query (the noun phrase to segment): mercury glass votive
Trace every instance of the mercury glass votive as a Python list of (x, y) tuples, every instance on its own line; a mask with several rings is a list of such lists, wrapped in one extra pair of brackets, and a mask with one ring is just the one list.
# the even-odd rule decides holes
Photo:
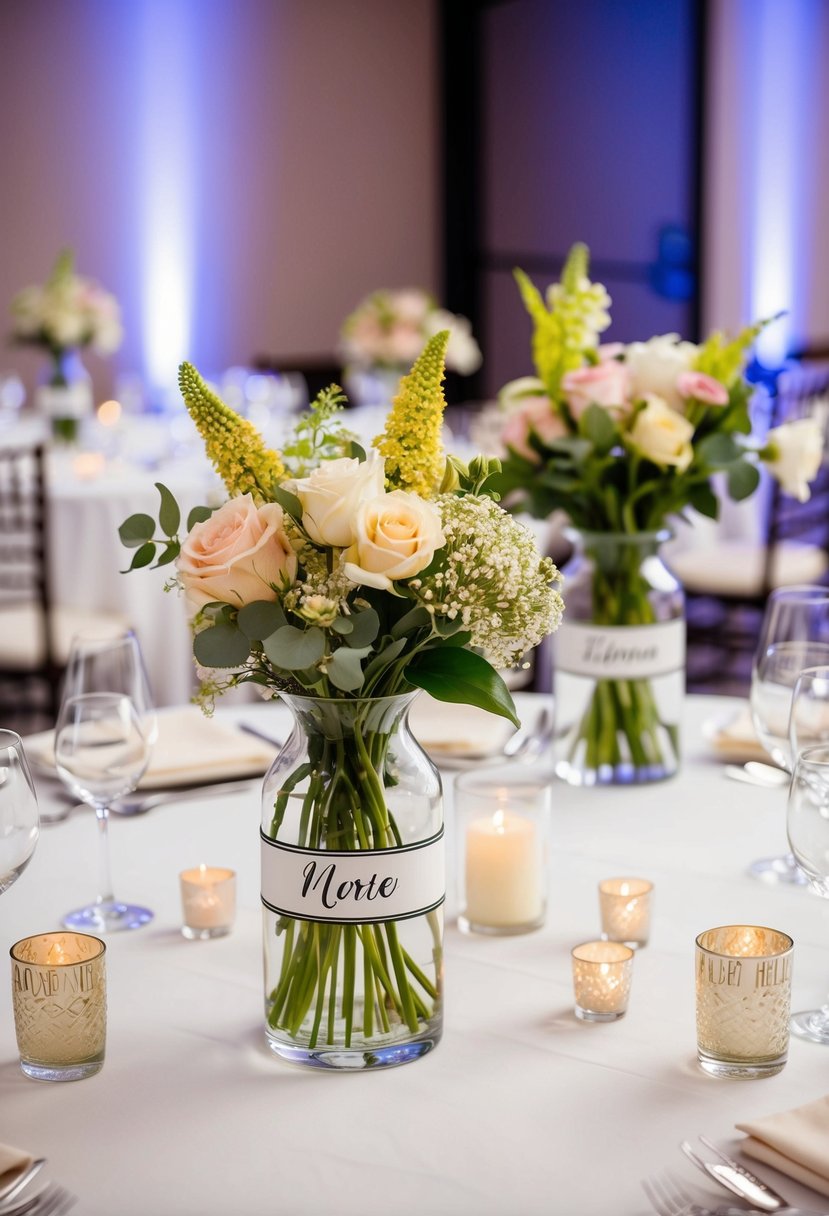
[(105, 1053), (106, 1009), (105, 943), (96, 937), (69, 931), (56, 931), (23, 938), (11, 947), (13, 1012), (21, 1066), (26, 1075), (38, 1080), (62, 1081), (82, 1079), (98, 1072), (102, 1067)]
[(627, 1010), (631, 982), (634, 951), (622, 943), (607, 941), (591, 941), (574, 947), (571, 953), (575, 1000), (575, 1014), (580, 1020), (604, 1022), (618, 1020)]
[(458, 924), (462, 931), (494, 935), (520, 934), (537, 929), (545, 922), (548, 888), (548, 851), (550, 804), (550, 774), (521, 766), (504, 767), (465, 772), (456, 778), (454, 791), (457, 832), (457, 866)]
[(696, 938), (696, 1012), (698, 1057), (701, 1068), (710, 1075), (720, 1077), (754, 1078), (775, 1075), (785, 1066), (788, 1053), (793, 941), (787, 934), (770, 928), (748, 925), (728, 925), (707, 930)]
[(203, 864), (198, 867), (181, 872), (180, 877), (183, 917), (182, 934), (190, 940), (204, 940), (229, 934), (235, 917), (236, 894), (235, 885), (236, 876), (234, 870), (217, 867), (209, 867)]
[(621, 942), (635, 949), (646, 946), (650, 933), (652, 882), (639, 878), (611, 878), (598, 883), (602, 935), (604, 939), (615, 942)]

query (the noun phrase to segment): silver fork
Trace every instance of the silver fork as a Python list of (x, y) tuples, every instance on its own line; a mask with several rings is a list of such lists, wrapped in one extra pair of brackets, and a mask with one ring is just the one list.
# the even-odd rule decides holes
[(752, 1210), (742, 1207), (720, 1206), (713, 1208), (699, 1204), (688, 1190), (670, 1174), (642, 1179), (642, 1186), (651, 1205), (659, 1216), (749, 1216)]
[(51, 1182), (36, 1195), (29, 1198), (16, 1201), (9, 1206), (0, 1206), (0, 1216), (63, 1216), (77, 1203), (77, 1197), (60, 1184)]

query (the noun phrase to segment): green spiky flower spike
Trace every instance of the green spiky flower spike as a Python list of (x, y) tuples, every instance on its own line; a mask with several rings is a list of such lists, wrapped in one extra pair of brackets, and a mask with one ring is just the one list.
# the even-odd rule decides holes
[(274, 487), (285, 477), (285, 469), (278, 454), (266, 448), (260, 434), (250, 422), (240, 417), (210, 389), (194, 366), (186, 362), (179, 367), (179, 386), (187, 408), (204, 442), (206, 453), (231, 495), (252, 494), (256, 501), (272, 500)]
[(438, 493), (445, 467), (441, 435), (445, 400), (442, 387), (445, 371), (445, 354), (449, 336), (449, 330), (442, 330), (430, 338), (411, 370), (402, 380), (386, 421), (385, 431), (372, 442), (385, 459), (387, 481), (391, 487), (416, 493), (427, 499)]

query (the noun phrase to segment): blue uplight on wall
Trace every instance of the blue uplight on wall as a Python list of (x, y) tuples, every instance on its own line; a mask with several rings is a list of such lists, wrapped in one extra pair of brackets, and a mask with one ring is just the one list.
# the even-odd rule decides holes
[(175, 388), (177, 364), (191, 354), (197, 237), (197, 179), (198, 135), (196, 41), (199, 22), (199, 0), (142, 0), (136, 14), (138, 25), (138, 183), (139, 241), (141, 248), (141, 309), (144, 374), (153, 405), (164, 405)]
[(742, 8), (752, 47), (749, 65), (750, 104), (748, 111), (747, 169), (750, 176), (750, 289), (751, 315), (764, 318), (784, 310), (786, 315), (765, 330), (757, 342), (757, 358), (768, 368), (781, 367), (792, 347), (794, 337), (803, 327), (809, 250), (804, 241), (804, 208), (810, 185), (810, 157), (809, 138), (816, 99), (816, 37), (821, 0), (752, 0)]

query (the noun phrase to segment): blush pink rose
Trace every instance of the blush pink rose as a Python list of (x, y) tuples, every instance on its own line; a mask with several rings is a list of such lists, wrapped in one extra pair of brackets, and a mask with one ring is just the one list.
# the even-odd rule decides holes
[(188, 605), (195, 612), (211, 602), (223, 602), (239, 607), (258, 600), (277, 600), (277, 592), (274, 588), (293, 581), (297, 567), (297, 558), (284, 531), (283, 509), (277, 504), (256, 505), (250, 493), (230, 499), (207, 520), (194, 525), (183, 544), (176, 563)]
[(682, 373), (677, 377), (676, 386), (679, 393), (685, 399), (692, 398), (705, 404), (722, 406), (728, 403), (729, 395), (727, 390), (721, 382), (706, 374), (698, 372), (688, 371)]
[(591, 404), (596, 404), (615, 413), (619, 416), (628, 413), (630, 406), (628, 399), (630, 384), (629, 374), (624, 364), (611, 359), (597, 365), (567, 372), (560, 382), (574, 420), (578, 419)]
[(540, 463), (540, 456), (529, 444), (530, 432), (534, 433), (543, 444), (568, 435), (567, 426), (556, 412), (549, 397), (537, 397), (525, 397), (508, 415), (501, 433), (501, 440), (504, 446), (511, 449), (533, 463)]

